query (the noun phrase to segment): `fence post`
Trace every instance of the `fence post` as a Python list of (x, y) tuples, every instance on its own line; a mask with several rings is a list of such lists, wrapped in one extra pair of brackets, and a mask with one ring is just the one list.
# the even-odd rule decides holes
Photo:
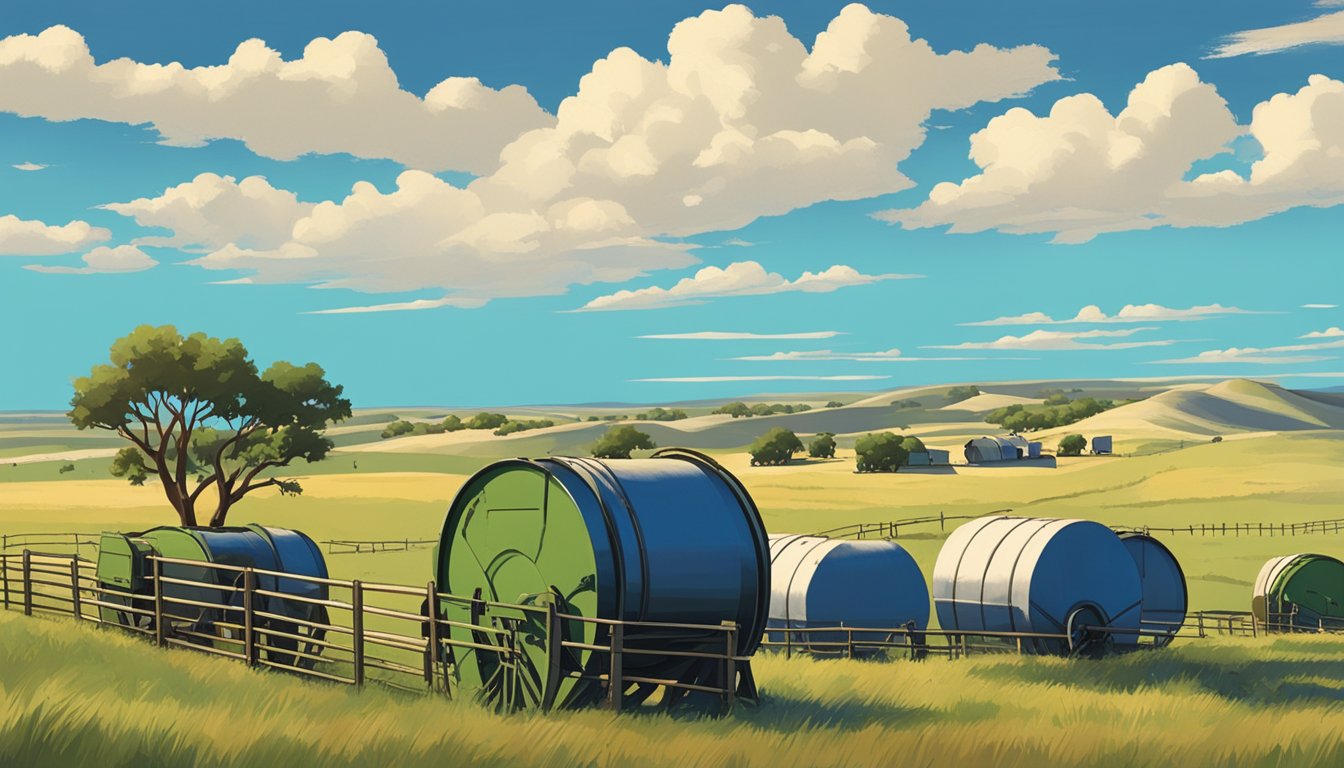
[(611, 649), (608, 682), (608, 706), (614, 713), (621, 713), (624, 686), (623, 665), (623, 644), (624, 626), (622, 622), (612, 625), (610, 636)]
[(23, 603), (24, 609), (24, 614), (31, 617), (33, 608), (33, 600), (31, 578), (31, 550), (24, 549), (22, 556)]
[(1206, 637), (1204, 624), (1204, 617), (1202, 611), (1197, 614), (1198, 622), (1198, 630), (1200, 639)]
[(846, 627), (847, 642), (846, 644), (847, 658), (854, 659), (854, 652), (853, 629)]
[(939, 520), (940, 518), (940, 531), (945, 532), (945, 512), (940, 510)]
[(254, 615), (254, 592), (256, 583), (254, 570), (250, 567), (244, 569), (243, 578), (244, 650), (246, 665), (254, 666), (258, 655), (257, 648)]
[(10, 606), (10, 590), (8, 574), (9, 570), (9, 555), (2, 549), (0, 549), (0, 586), (3, 592), (3, 606), (6, 611)]
[(72, 608), (74, 617), (78, 620), (82, 618), (82, 610), (79, 586), (79, 576), (78, 555), (71, 558), (70, 564), (72, 595)]
[(161, 647), (165, 644), (165, 636), (163, 606), (163, 596), (161, 563), (158, 557), (154, 557), (152, 570), (154, 605), (154, 618), (155, 626), (154, 635), (156, 644)]
[(730, 711), (735, 702), (736, 681), (737, 673), (735, 659), (737, 640), (737, 626), (735, 622), (723, 621), (723, 625), (727, 627), (726, 636), (725, 679), (725, 708)]
[(354, 683), (357, 687), (363, 687), (365, 680), (365, 647), (363, 625), (363, 589), (362, 582), (354, 579), (351, 583), (352, 637), (353, 667)]
[[(437, 663), (439, 647), (438, 633), (439, 629), (438, 620), (438, 604), (435, 581), (429, 581), (426, 588), (428, 602), (426, 610), (427, 624), (427, 647), (425, 665), (425, 674), (427, 686), (431, 691), (435, 689), (435, 668)], [(559, 642), (558, 634), (552, 632), (555, 625), (554, 618), (555, 613), (554, 602), (548, 603), (547, 623), (548, 643)]]
[(792, 653), (792, 635), (793, 637), (792, 627), (786, 625), (784, 628), (784, 633), (786, 648), (786, 659), (791, 659)]

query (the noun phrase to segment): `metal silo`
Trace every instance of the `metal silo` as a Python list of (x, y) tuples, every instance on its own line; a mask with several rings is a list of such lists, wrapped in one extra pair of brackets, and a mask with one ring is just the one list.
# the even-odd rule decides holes
[(1144, 630), (1168, 633), (1164, 635), (1151, 635), (1154, 645), (1160, 647), (1169, 644), (1184, 622), (1188, 608), (1188, 593), (1184, 573), (1175, 557), (1167, 547), (1150, 535), (1139, 532), (1121, 532), (1119, 537), (1133, 559), (1138, 570), (1142, 587), (1141, 626)]
[(1294, 554), (1271, 559), (1261, 568), (1253, 588), (1252, 611), (1256, 619), (1271, 629), (1285, 631), (1313, 631), (1344, 626), (1344, 563), (1332, 557), (1318, 554)]
[[(908, 628), (919, 631), (926, 629), (930, 612), (929, 593), (919, 567), (907, 551), (893, 541), (850, 541), (803, 535), (774, 535), (770, 536), (771, 586), (769, 626), (773, 628), (848, 627), (883, 629)], [(887, 640), (890, 633), (878, 632), (791, 633), (789, 641), (800, 645), (837, 643), (868, 642)], [(770, 633), (772, 641), (785, 641), (785, 633)]]
[[(1069, 635), (1067, 640), (1027, 639), (1022, 648), (1043, 653), (1060, 653), (1078, 649), (1097, 641), (1134, 646), (1138, 635), (1123, 631), (1139, 629), (1142, 590), (1138, 570), (1126, 549), (1112, 530), (1092, 521), (1004, 517), (990, 517), (971, 521), (955, 530), (941, 549), (933, 574), (933, 596), (941, 629), (956, 632), (1016, 632)], [(1087, 633), (1081, 627), (1103, 627), (1121, 631), (1113, 633)]]
[[(558, 613), (603, 619), (709, 625), (733, 622), (739, 627), (736, 652), (744, 657), (755, 652), (765, 627), (769, 594), (769, 554), (765, 530), (756, 507), (741, 484), (710, 457), (671, 448), (646, 459), (603, 460), (580, 458), (513, 459), (493, 463), (466, 481), (449, 508), (437, 555), (437, 584), (442, 593), (519, 605), (555, 604)], [(529, 613), (510, 618), (506, 606), (465, 605), (445, 599), (440, 606), (451, 639), (479, 643), (483, 635), (469, 626), (521, 620), (524, 683), (520, 691), (500, 691), (494, 682), (499, 656), (488, 649), (452, 648), (459, 686), (488, 698), (526, 706), (573, 706), (597, 700), (602, 691), (591, 678), (603, 673), (609, 656), (584, 647), (549, 648), (547, 630)], [(629, 654), (624, 662), (628, 675), (692, 682), (719, 674), (702, 660), (647, 652)], [(713, 650), (721, 653), (724, 635), (684, 630), (632, 630), (625, 635), (626, 648), (641, 642), (649, 649)], [(590, 622), (561, 621), (562, 640), (583, 645), (608, 645), (610, 628)], [(625, 695), (636, 701), (652, 692), (641, 689)], [(552, 653), (558, 653), (563, 671), (555, 676)]]

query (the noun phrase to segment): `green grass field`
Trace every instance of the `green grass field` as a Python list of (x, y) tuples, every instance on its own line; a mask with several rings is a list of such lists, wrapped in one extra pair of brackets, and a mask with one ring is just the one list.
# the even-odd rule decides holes
[(440, 765), (848, 766), (853, 765), (1142, 766), (1180, 765), (1329, 766), (1343, 762), (1344, 640), (1325, 636), (1192, 642), (1155, 654), (1143, 653), (1097, 661), (1002, 657), (881, 663), (759, 657), (755, 663), (763, 700), (718, 720), (656, 713), (620, 716), (598, 711), (498, 716), (461, 702), (312, 683), (187, 651), (158, 649), (136, 638), (63, 620), (0, 613), (0, 764), (19, 766), (341, 766)]

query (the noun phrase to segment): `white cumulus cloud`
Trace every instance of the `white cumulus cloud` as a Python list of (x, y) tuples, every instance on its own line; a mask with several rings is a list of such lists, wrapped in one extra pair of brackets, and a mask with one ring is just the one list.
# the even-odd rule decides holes
[(83, 220), (75, 220), (63, 225), (50, 225), (38, 220), (25, 220), (13, 215), (0, 216), (0, 256), (41, 256), (68, 253), (108, 240), (111, 235), (107, 229), (92, 226)]
[(846, 265), (835, 265), (818, 273), (804, 272), (796, 279), (790, 280), (777, 273), (769, 272), (756, 261), (734, 262), (725, 268), (711, 266), (700, 269), (691, 277), (684, 278), (669, 288), (654, 286), (631, 290), (623, 290), (595, 298), (576, 311), (638, 310), (663, 308), (702, 303), (709, 298), (770, 294), (785, 292), (831, 292), (847, 286), (863, 285), (886, 280), (911, 278), (915, 276), (898, 274), (866, 275)]
[(1097, 343), (1088, 340), (1130, 337), (1136, 333), (1157, 330), (1156, 326), (1113, 330), (1064, 331), (1036, 330), (1022, 336), (1005, 335), (996, 340), (984, 342), (968, 342), (952, 345), (935, 345), (924, 347), (930, 349), (1025, 350), (1055, 351), (1060, 350), (1116, 350), (1155, 346), (1166, 346), (1177, 342), (1173, 340), (1156, 340)]
[[(1126, 108), (1113, 117), (1097, 97), (1085, 93), (1058, 100), (1046, 116), (1039, 117), (1021, 108), (1009, 110), (971, 137), (971, 158), (982, 172), (959, 183), (938, 183), (917, 208), (879, 212), (877, 217), (910, 228), (949, 226), (951, 232), (1055, 233), (1055, 242), (1082, 243), (1101, 233), (1159, 227), (1230, 226), (1301, 206), (1328, 207), (1344, 203), (1344, 82), (1313, 74), (1297, 93), (1281, 93), (1255, 106), (1249, 127), (1239, 126), (1223, 99), (1186, 64), (1173, 64), (1150, 73), (1131, 93)], [(1263, 153), (1245, 176), (1229, 169), (1187, 178), (1196, 162), (1224, 153), (1230, 140), (1246, 132), (1258, 142)]]
[(232, 244), (238, 247), (262, 249), (279, 247), (290, 240), (294, 224), (312, 211), (314, 204), (299, 202), (294, 193), (274, 188), (264, 177), (252, 176), (237, 183), (233, 177), (203, 172), (192, 180), (170, 188), (155, 198), (141, 198), (124, 203), (110, 203), (100, 207), (131, 218), (143, 227), (162, 228), (171, 231), (171, 236), (141, 238), (140, 244), (194, 249), (213, 250)]
[(408, 166), (432, 170), (456, 169), (480, 173), (495, 169), (500, 148), (525, 131), (554, 122), (521, 85), (492, 90), (475, 78), (454, 77), (443, 80), (421, 97), (403, 90), (373, 36), (347, 31), (332, 39), (316, 38), (306, 46), (302, 56), (289, 62), (259, 39), (246, 40), (220, 65), (187, 68), (178, 63), (144, 63), (125, 58), (96, 63), (83, 36), (66, 26), (53, 26), (37, 35), (19, 34), (0, 40), (0, 111), (61, 121), (89, 118), (132, 125), (151, 124), (169, 145), (196, 146), (213, 139), (238, 139), (259, 155), (287, 160), (309, 153), (348, 153), (358, 157), (391, 159)]
[(888, 350), (872, 352), (840, 352), (829, 350), (790, 351), (778, 352), (767, 355), (741, 356), (729, 359), (736, 361), (838, 361), (861, 362), (928, 362), (985, 360), (989, 359), (1002, 360), (1025, 359), (1029, 358), (943, 357), (912, 357), (903, 355), (900, 349), (894, 348)]
[[(195, 262), (200, 267), (243, 270), (252, 282), (302, 282), (376, 292), (442, 288), (446, 299), (471, 300), (560, 293), (572, 284), (623, 282), (652, 270), (683, 268), (696, 262), (675, 238), (739, 228), (762, 216), (775, 215), (823, 201), (860, 199), (904, 189), (911, 183), (896, 167), (925, 137), (925, 122), (934, 110), (955, 110), (1012, 97), (1058, 77), (1051, 52), (1037, 45), (1003, 49), (981, 44), (968, 51), (936, 52), (926, 41), (912, 37), (905, 23), (855, 4), (844, 8), (808, 49), (777, 17), (756, 17), (745, 6), (733, 5), (681, 21), (670, 34), (666, 64), (620, 47), (596, 62), (558, 109), (554, 123), (525, 131), (501, 150), (499, 167), (460, 188), (418, 170), (407, 170), (386, 195), (362, 182), (343, 200), (322, 202), (293, 222), (289, 239), (279, 245), (256, 245), (240, 235)], [(813, 277), (815, 289), (847, 275), (828, 273)], [(341, 43), (368, 52), (358, 39)], [(452, 132), (442, 131), (442, 143), (453, 144)]]
[[(1273, 53), (1309, 45), (1331, 44), (1336, 45), (1344, 44), (1344, 11), (1333, 11), (1304, 21), (1238, 32), (1228, 36), (1207, 58), (1223, 58), (1251, 54), (1259, 55)], [(1324, 4), (1317, 3), (1323, 7), (1339, 3)]]
[(1096, 305), (1089, 305), (1082, 308), (1071, 318), (1057, 320), (1042, 312), (1031, 312), (1014, 316), (1005, 316), (989, 320), (964, 323), (959, 325), (972, 326), (1078, 324), (1135, 323), (1162, 321), (1183, 321), (1198, 320), (1221, 315), (1257, 313), (1235, 307), (1228, 307), (1220, 304), (1198, 305), (1187, 308), (1171, 308), (1152, 303), (1139, 305), (1127, 304), (1114, 315), (1107, 314)]
[(1315, 331), (1307, 333), (1299, 337), (1304, 339), (1319, 338), (1331, 338), (1344, 337), (1344, 329), (1337, 326), (1333, 326), (1321, 331)]
[[(1344, 338), (1342, 340), (1277, 346), (1262, 348), (1249, 347), (1208, 350), (1191, 357), (1153, 361), (1162, 364), (1201, 364), (1224, 363), (1261, 364), (1267, 365), (1278, 364), (1297, 364), (1318, 362), (1335, 358), (1317, 354), (1316, 351), (1344, 347)], [(1320, 337), (1314, 337), (1309, 334), (1305, 338), (1333, 337), (1334, 336), (1327, 331)]]
[(92, 249), (82, 257), (85, 266), (79, 267), (35, 264), (25, 265), (25, 269), (48, 274), (92, 274), (140, 272), (156, 266), (158, 262), (133, 245), (127, 244), (113, 247), (101, 246)]
[(32, 172), (46, 169), (49, 166), (42, 164), (34, 163), (30, 161), (26, 161), (18, 164), (13, 164), (12, 167), (17, 170), (27, 172)]
[(740, 332), (703, 331), (698, 332), (641, 335), (636, 338), (644, 339), (726, 341), (737, 340), (812, 340), (827, 339), (842, 335), (844, 332), (832, 331), (800, 332), (794, 333), (766, 333)]

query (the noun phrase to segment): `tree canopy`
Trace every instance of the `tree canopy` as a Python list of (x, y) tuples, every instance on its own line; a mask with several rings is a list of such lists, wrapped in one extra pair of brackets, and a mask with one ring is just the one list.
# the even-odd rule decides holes
[(507, 415), (498, 413), (481, 412), (472, 417), (465, 424), (465, 428), (474, 430), (481, 429), (495, 430), (504, 425), (508, 420)]
[(775, 427), (756, 439), (751, 445), (748, 450), (752, 458), (751, 463), (755, 465), (779, 465), (787, 463), (795, 452), (803, 451), (803, 445), (794, 432), (782, 427)]
[(895, 472), (908, 460), (909, 452), (904, 446), (906, 436), (888, 432), (869, 434), (858, 440), (855, 445), (857, 464), (856, 468), (860, 472)]
[(834, 433), (823, 432), (816, 435), (810, 442), (808, 446), (809, 457), (817, 458), (833, 458), (837, 447)]
[(1088, 444), (1084, 436), (1080, 434), (1071, 434), (1064, 437), (1058, 445), (1058, 454), (1062, 456), (1079, 456)]
[(645, 450), (654, 449), (656, 445), (649, 435), (630, 425), (620, 425), (609, 429), (598, 441), (592, 449), (592, 456), (599, 458), (629, 458), (632, 450)]
[(1115, 407), (1115, 403), (1107, 399), (1083, 398), (1069, 400), (1065, 395), (1050, 395), (1042, 406), (1025, 406), (1021, 404), (1014, 404), (991, 411), (985, 418), (986, 422), (1000, 425), (1014, 432), (1034, 431), (1068, 425)]
[(239, 339), (217, 339), (198, 332), (184, 338), (173, 326), (142, 326), (112, 344), (109, 363), (95, 366), (89, 376), (76, 379), (68, 417), (77, 428), (111, 430), (132, 444), (115, 455), (110, 472), (136, 486), (157, 477), (182, 525), (198, 525), (197, 509), (206, 490), (213, 488), (217, 499), (207, 523), (213, 527), (224, 526), (229, 510), (249, 492), (273, 486), (285, 494), (301, 494), (300, 483), (266, 474), (300, 460), (312, 462), (324, 459), (333, 444), (322, 435), (328, 424), (351, 416), (350, 402), (341, 396), (343, 388), (326, 381), (324, 369), (314, 363), (298, 366), (280, 360), (261, 373)]

